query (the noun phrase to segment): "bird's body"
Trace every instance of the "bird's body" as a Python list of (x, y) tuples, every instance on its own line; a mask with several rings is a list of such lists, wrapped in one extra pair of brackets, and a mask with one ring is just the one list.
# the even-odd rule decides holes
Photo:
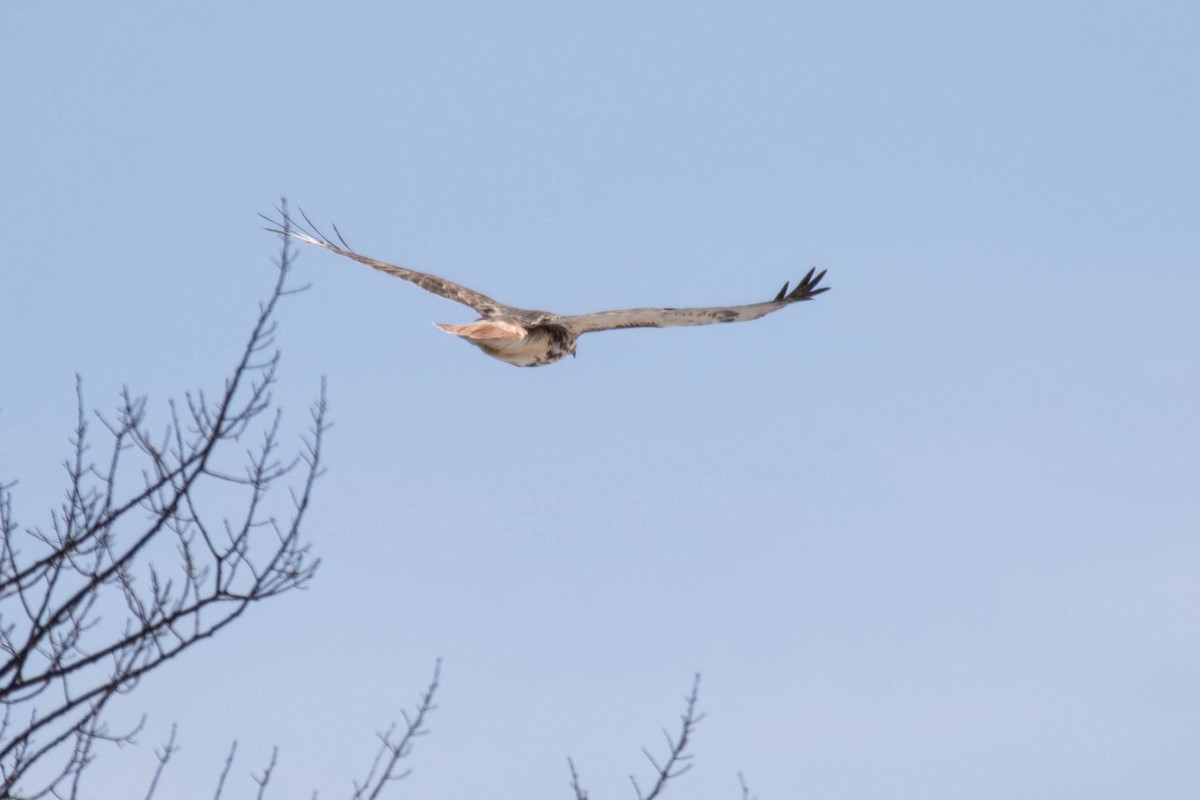
[(471, 289), (438, 276), (409, 269), (357, 254), (334, 227), (338, 244), (322, 235), (305, 217), (308, 227), (298, 225), (281, 211), (283, 222), (272, 221), (272, 231), (331, 251), (412, 283), (428, 291), (472, 308), (481, 316), (476, 321), (465, 324), (434, 323), (441, 329), (477, 346), (488, 355), (515, 366), (539, 366), (556, 362), (569, 354), (574, 355), (577, 339), (584, 333), (624, 328), (689, 326), (757, 319), (793, 303), (808, 300), (829, 288), (816, 288), (826, 272), (811, 269), (791, 292), (787, 285), (770, 301), (738, 306), (694, 308), (641, 308), (604, 311), (580, 315), (566, 315), (507, 306)]
[(438, 328), (461, 337), (466, 341), (477, 346), (486, 354), (515, 366), (539, 366), (555, 362), (574, 352), (575, 338), (567, 328), (551, 323), (545, 323), (525, 326), (515, 321), (500, 318), (491, 320), (481, 320), (463, 325), (435, 323)]

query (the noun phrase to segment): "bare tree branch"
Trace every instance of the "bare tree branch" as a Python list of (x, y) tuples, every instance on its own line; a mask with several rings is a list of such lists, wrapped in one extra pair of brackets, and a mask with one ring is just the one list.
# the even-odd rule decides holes
[[(681, 717), (681, 726), (678, 735), (674, 737), (664, 728), (663, 733), (667, 743), (668, 754), (666, 760), (660, 764), (646, 747), (641, 750), (654, 768), (655, 783), (648, 793), (644, 793), (635, 776), (629, 776), (639, 800), (653, 800), (661, 795), (669, 782), (687, 772), (691, 767), (690, 761), (692, 756), (686, 753), (686, 749), (695, 728), (705, 715), (697, 711), (700, 675), (696, 674), (691, 692), (685, 699), (685, 710)], [(580, 784), (578, 773), (572, 759), (568, 758), (568, 763), (571, 774), (570, 786), (574, 794), (575, 800), (587, 800), (588, 794)]]
[(231, 769), (236, 756), (238, 742), (234, 741), (231, 746), (228, 756), (227, 756), (219, 778), (214, 796), (214, 800), (221, 800), (226, 780)]
[(175, 743), (177, 731), (177, 726), (173, 724), (167, 741), (161, 750), (155, 752), (158, 763), (146, 795), (146, 800), (152, 800), (163, 772), (172, 755), (179, 749)]
[(743, 773), (739, 772), (737, 775), (741, 792), (742, 800), (757, 800), (757, 796), (751, 797), (750, 791), (744, 777)]
[(573, 791), (576, 800), (588, 800), (588, 793), (582, 788), (576, 768), (572, 758), (568, 757), (568, 763), (571, 774), (571, 781), (570, 786)]
[[(20, 527), (13, 514), (12, 483), (0, 484), (0, 659), (0, 796), (30, 798), (78, 794), (79, 778), (101, 742), (130, 743), (140, 726), (114, 733), (106, 723), (109, 702), (134, 688), (142, 677), (237, 620), (254, 603), (306, 586), (318, 565), (299, 533), (320, 469), (322, 439), (328, 427), (324, 385), (312, 410), (311, 427), (297, 456), (280, 458), (282, 416), (271, 400), (280, 356), (273, 348), (277, 302), (294, 291), (287, 285), (292, 257), (288, 238), (283, 237), (275, 286), (259, 312), (239, 359), (213, 401), (202, 391), (186, 395), (184, 404), (170, 404), (166, 428), (153, 434), (145, 400), (124, 389), (113, 416), (96, 415), (109, 441), (103, 459), (92, 460), (93, 435), (77, 378), (77, 416), (70, 440), (66, 496), (45, 527)], [(286, 515), (273, 510), (278, 489), (298, 475)], [(225, 507), (241, 502), (235, 518), (212, 512), (215, 497)], [(239, 468), (235, 459), (251, 436), (257, 436)], [(173, 733), (150, 790), (170, 757)], [(127, 486), (140, 473), (139, 485)]]
[(441, 660), (438, 659), (430, 682), (420, 695), (413, 715), (401, 710), (405, 725), (398, 739), (394, 738), (398, 726), (394, 722), (386, 732), (378, 734), (380, 746), (362, 782), (355, 781), (352, 800), (376, 800), (387, 783), (401, 780), (410, 774), (411, 770), (399, 771), (399, 762), (410, 754), (413, 739), (428, 732), (424, 727), (426, 716), (437, 707), (432, 703), (440, 682)]
[(648, 794), (643, 795), (635, 776), (630, 776), (639, 800), (653, 800), (659, 796), (670, 780), (687, 772), (692, 767), (690, 763), (692, 756), (685, 753), (689, 739), (697, 724), (703, 719), (704, 715), (696, 710), (700, 679), (700, 675), (696, 674), (690, 695), (686, 699), (686, 707), (681, 719), (681, 728), (678, 737), (673, 739), (668, 731), (663, 730), (669, 752), (667, 760), (660, 766), (647, 749), (643, 747), (643, 752), (657, 772), (654, 785)]
[(263, 800), (265, 791), (268, 785), (277, 762), (278, 748), (273, 748), (270, 760), (263, 772), (261, 776), (252, 776), (254, 781), (259, 787), (256, 796), (256, 800)]

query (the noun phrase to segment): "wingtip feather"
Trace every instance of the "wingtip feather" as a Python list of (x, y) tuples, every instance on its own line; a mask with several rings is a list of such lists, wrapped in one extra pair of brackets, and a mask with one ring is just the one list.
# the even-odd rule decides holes
[(821, 270), (818, 274), (813, 266), (806, 274), (787, 297), (788, 300), (795, 301), (808, 300), (829, 289), (830, 287), (816, 288), (828, 270)]

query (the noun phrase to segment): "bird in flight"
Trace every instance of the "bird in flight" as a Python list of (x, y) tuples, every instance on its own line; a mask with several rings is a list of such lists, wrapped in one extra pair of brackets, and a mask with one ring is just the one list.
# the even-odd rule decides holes
[(754, 320), (797, 302), (809, 300), (828, 289), (818, 286), (827, 271), (811, 269), (790, 292), (787, 282), (772, 300), (746, 305), (686, 308), (657, 307), (610, 310), (578, 315), (566, 315), (505, 305), (483, 294), (441, 277), (402, 267), (354, 252), (334, 225), (335, 241), (323, 235), (301, 210), (306, 225), (299, 224), (282, 209), (278, 209), (283, 221), (263, 217), (272, 225), (268, 230), (330, 251), (410, 282), (428, 291), (469, 307), (479, 314), (479, 319), (466, 324), (433, 323), (439, 328), (479, 348), (488, 355), (510, 364), (524, 367), (543, 366), (574, 354), (578, 337), (586, 333), (625, 328), (689, 326)]

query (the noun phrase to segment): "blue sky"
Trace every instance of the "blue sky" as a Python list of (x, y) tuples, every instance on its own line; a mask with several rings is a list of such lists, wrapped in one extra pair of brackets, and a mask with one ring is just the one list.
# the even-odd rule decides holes
[(0, 280), (0, 478), (19, 477), (17, 517), (32, 525), (59, 499), (78, 371), (90, 406), (110, 408), (124, 383), (158, 402), (222, 379), (271, 283), (276, 242), (257, 219), (283, 195), (321, 222), (335, 221), (361, 252), (452, 277), (508, 303), (575, 313), (621, 306), (752, 303), (819, 265), (833, 289), (818, 300), (745, 325), (587, 335), (575, 360), (527, 371), (485, 358), (428, 324), (471, 320), (471, 311), (310, 247), (296, 271), (312, 288), (281, 309), (282, 403), (295, 433), (325, 375), (333, 420), (327, 466), (306, 531), (324, 563), (310, 591), (278, 600), (146, 682), (121, 710), (150, 715), (143, 743), (97, 764), (98, 797), (153, 771), (151, 749), (177, 721), (183, 749), (166, 777), (170, 797), (209, 797), (230, 739), (240, 740), (240, 792), (278, 744), (277, 796), (343, 797), (367, 765), (375, 731), (415, 698), (439, 656), (445, 660), (440, 705), (394, 797), (568, 797), (565, 756), (573, 755), (594, 797), (633, 797), (626, 777), (676, 718), (694, 672), (704, 674), (695, 766), (668, 797), (736, 798), (739, 770), (761, 798), (1194, 797), (1200, 661), (1200, 371), (1200, 148), (1200, 12), (1190, 3), (381, 3), (266, 2), (252, 5), (38, 4), (6, 8), (0, 31), (0, 227), (6, 244)]

